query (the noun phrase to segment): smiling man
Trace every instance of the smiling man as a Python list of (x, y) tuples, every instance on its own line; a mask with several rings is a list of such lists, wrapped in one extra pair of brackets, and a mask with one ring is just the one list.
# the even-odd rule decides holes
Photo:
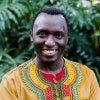
[(67, 26), (66, 21), (63, 16), (59, 14), (57, 15), (51, 15), (43, 12), (39, 14), (34, 23), (33, 28), (31, 34), (31, 41), (33, 42), (35, 50), (36, 50), (36, 58), (34, 60), (36, 64), (39, 68), (41, 70), (45, 72), (52, 73), (54, 73), (60, 71), (62, 69), (63, 65), (64, 62), (62, 58), (62, 54), (64, 50), (64, 48), (67, 42), (68, 36), (68, 30)]
[(66, 44), (67, 44), (68, 40), (69, 24), (67, 18), (64, 13), (60, 10), (55, 8), (46, 8), (41, 10), (36, 13), (34, 18), (33, 19), (30, 37), (35, 49), (36, 53), (36, 57), (20, 65), (16, 68), (5, 75), (0, 85), (0, 100), (100, 100), (100, 89), (94, 73), (92, 70), (91, 70), (86, 66), (79, 63), (75, 62), (65, 59), (62, 55)]

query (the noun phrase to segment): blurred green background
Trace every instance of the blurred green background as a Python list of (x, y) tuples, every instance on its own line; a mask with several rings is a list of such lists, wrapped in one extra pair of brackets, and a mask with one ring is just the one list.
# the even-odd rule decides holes
[(31, 58), (35, 55), (33, 47), (30, 41), (30, 39), (29, 35), (32, 19), (32, 17), (36, 11), (44, 7), (49, 7), (51, 6), (59, 8), (65, 11), (65, 12), (68, 17), (70, 25), (70, 28), (69, 41), (65, 48), (64, 57), (74, 61), (77, 61), (86, 65), (92, 69), (95, 73), (97, 77), (99, 83), (100, 85), (100, 1), (98, 0), (0, 0), (0, 80), (1, 80), (3, 75), (13, 68), (27, 60)]

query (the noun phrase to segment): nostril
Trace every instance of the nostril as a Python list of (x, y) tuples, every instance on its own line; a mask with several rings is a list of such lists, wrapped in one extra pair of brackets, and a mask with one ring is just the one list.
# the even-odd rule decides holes
[(52, 41), (47, 41), (46, 40), (45, 45), (50, 46), (54, 46), (55, 44), (55, 42), (51, 40)]

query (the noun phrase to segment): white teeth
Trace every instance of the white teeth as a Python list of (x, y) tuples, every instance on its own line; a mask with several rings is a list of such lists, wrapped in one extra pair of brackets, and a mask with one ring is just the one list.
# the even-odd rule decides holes
[(56, 51), (54, 50), (43, 50), (46, 52), (50, 53), (54, 53)]
[(56, 50), (44, 50), (42, 51), (46, 54), (55, 54), (56, 52)]

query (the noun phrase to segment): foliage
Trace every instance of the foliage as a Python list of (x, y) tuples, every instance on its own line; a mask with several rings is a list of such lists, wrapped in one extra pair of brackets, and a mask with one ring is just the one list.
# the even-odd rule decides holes
[(0, 3), (0, 43), (1, 41), (0, 48), (0, 80), (4, 74), (21, 63), (31, 58), (35, 55), (34, 50), (31, 43), (30, 42), (29, 34), (32, 17), (37, 10), (42, 8), (45, 7), (51, 7), (49, 6), (57, 7), (65, 11), (65, 12), (68, 17), (70, 25), (69, 41), (65, 48), (64, 57), (65, 57), (72, 60), (80, 62), (87, 65), (88, 66), (95, 71), (97, 78), (100, 84), (100, 67), (99, 69), (100, 63), (100, 37), (100, 30), (99, 26), (100, 22), (100, 8), (99, 4), (93, 4), (93, 0), (89, 1), (85, 0), (59, 0), (41, 0), (43, 1), (37, 0), (1, 0)]
[(12, 23), (15, 24), (13, 23), (18, 24), (17, 18), (21, 17), (25, 15), (25, 13), (28, 13), (28, 7), (27, 2), (26, 2), (22, 0), (23, 1), (17, 0), (1, 0), (0, 9), (0, 30), (5, 30), (6, 27), (10, 28), (13, 26), (11, 25)]

